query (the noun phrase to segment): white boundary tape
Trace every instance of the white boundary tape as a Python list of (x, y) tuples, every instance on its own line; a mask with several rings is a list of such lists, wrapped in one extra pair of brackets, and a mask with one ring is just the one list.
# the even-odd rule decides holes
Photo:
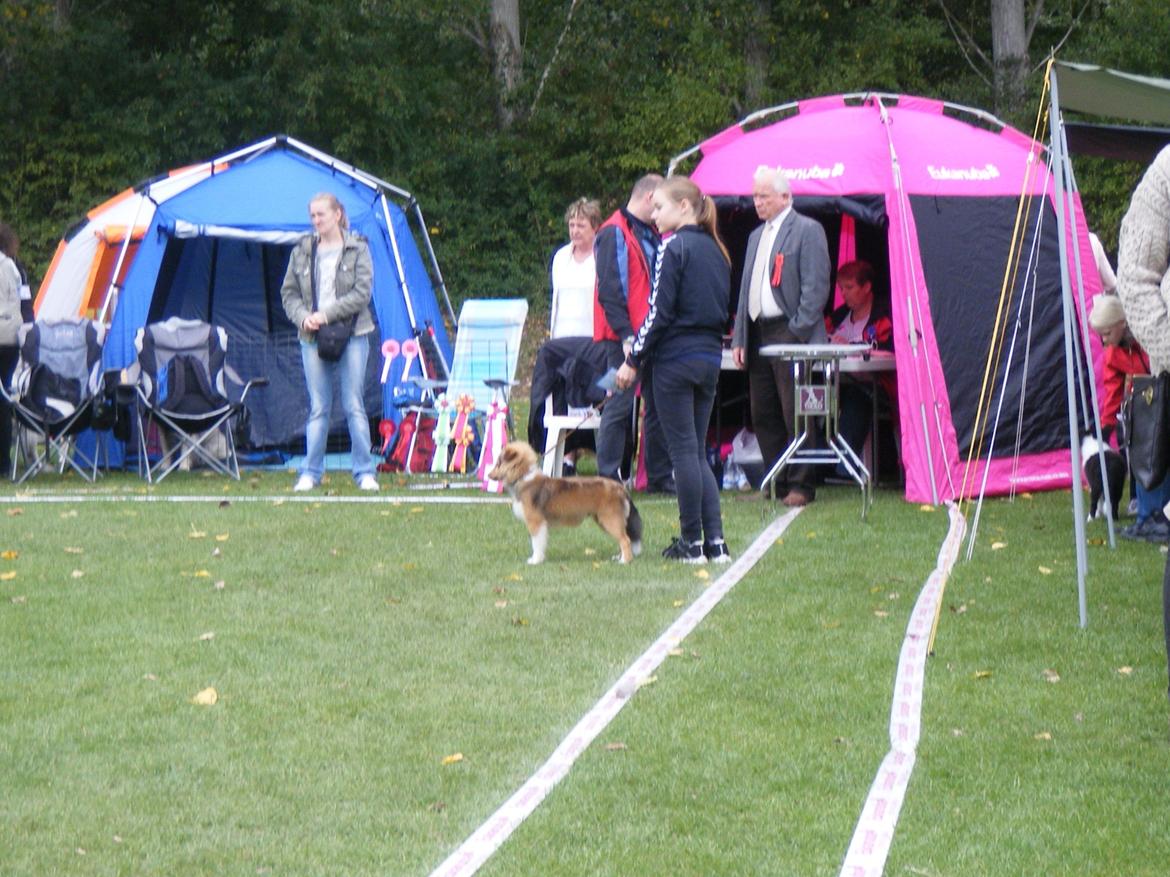
[(925, 664), (933, 622), (944, 587), (958, 555), (965, 529), (965, 519), (953, 503), (949, 508), (950, 527), (939, 552), (936, 568), (929, 576), (915, 604), (903, 642), (893, 693), (889, 731), (891, 747), (880, 766), (862, 810), (840, 872), (841, 877), (878, 877), (882, 875), (908, 785), (916, 760), (916, 749), (921, 730), (921, 711), (925, 674)]
[(482, 825), (432, 873), (432, 877), (464, 877), (475, 873), (507, 838), (534, 810), (569, 770), (577, 758), (613, 719), (644, 680), (648, 678), (670, 653), (747, 573), (794, 520), (800, 509), (794, 509), (772, 522), (736, 561), (684, 611), (682, 615), (636, 660), (578, 723), (539, 770), (531, 777)]
[(430, 504), (504, 504), (510, 502), (508, 498), (481, 496), (418, 496), (397, 494), (378, 496), (309, 495), (304, 494), (288, 495), (163, 495), (141, 494), (89, 494), (16, 494), (0, 497), (0, 504), (66, 504), (95, 502), (128, 503), (255, 503), (282, 504), (291, 503), (314, 504), (370, 504), (404, 506)]

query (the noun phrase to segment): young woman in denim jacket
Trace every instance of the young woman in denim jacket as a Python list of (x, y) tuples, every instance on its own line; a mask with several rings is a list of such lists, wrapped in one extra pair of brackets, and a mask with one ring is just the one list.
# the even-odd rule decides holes
[[(315, 232), (302, 239), (292, 251), (281, 291), (282, 303), (287, 317), (297, 326), (310, 403), (306, 432), (306, 459), (293, 490), (308, 491), (319, 485), (324, 473), (324, 458), (329, 429), (335, 376), (340, 379), (341, 402), (350, 435), (353, 478), (361, 490), (378, 491), (368, 419), (363, 402), (363, 388), (369, 351), (369, 335), (375, 328), (368, 306), (372, 295), (372, 261), (365, 238), (349, 231), (344, 207), (332, 193), (320, 193), (311, 199), (308, 212)], [(356, 318), (352, 334), (340, 359), (332, 363), (319, 358), (315, 336), (319, 327)], [(314, 282), (317, 301), (314, 307)]]

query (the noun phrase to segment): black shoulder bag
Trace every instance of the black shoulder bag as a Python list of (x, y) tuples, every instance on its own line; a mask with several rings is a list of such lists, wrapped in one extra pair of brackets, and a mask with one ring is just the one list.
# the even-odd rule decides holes
[(1123, 415), (1130, 465), (1135, 477), (1147, 489), (1154, 489), (1163, 482), (1170, 467), (1170, 372), (1163, 372), (1156, 376), (1139, 376), (1133, 378), (1131, 396), (1126, 400), (1127, 409)]
[[(356, 326), (357, 314), (348, 320), (335, 323), (327, 323), (319, 328), (316, 333), (317, 352), (320, 359), (330, 362), (339, 361)], [(311, 249), (311, 263), (310, 272), (313, 310), (318, 311), (318, 305), (316, 271), (317, 240), (314, 238)]]

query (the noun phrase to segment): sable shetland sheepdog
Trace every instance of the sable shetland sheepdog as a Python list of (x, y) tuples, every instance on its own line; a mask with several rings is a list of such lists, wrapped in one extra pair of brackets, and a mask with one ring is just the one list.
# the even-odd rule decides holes
[(601, 528), (619, 543), (621, 563), (629, 563), (641, 550), (642, 521), (625, 488), (617, 481), (600, 477), (549, 478), (540, 470), (538, 454), (526, 442), (514, 441), (505, 446), (488, 477), (503, 484), (512, 497), (514, 515), (526, 524), (531, 538), (532, 554), (527, 563), (534, 565), (544, 561), (549, 526), (577, 526), (587, 517), (593, 518)]
[(1104, 483), (1108, 483), (1112, 521), (1118, 521), (1119, 505), (1127, 474), (1126, 463), (1119, 453), (1108, 446), (1104, 447), (1104, 473), (1098, 453), (1099, 444), (1093, 435), (1083, 436), (1081, 449), (1083, 470), (1090, 489), (1090, 500), (1087, 520), (1091, 521), (1105, 512)]

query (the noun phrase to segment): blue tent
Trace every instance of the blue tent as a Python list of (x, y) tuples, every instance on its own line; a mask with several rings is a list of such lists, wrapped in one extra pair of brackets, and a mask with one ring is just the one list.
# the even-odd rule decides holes
[[(201, 319), (224, 327), (229, 335), (229, 362), (244, 379), (266, 375), (271, 384), (248, 398), (253, 446), (283, 446), (303, 436), (308, 405), (295, 326), (285, 317), (279, 292), (293, 244), (309, 230), (308, 201), (319, 192), (333, 192), (345, 207), (351, 229), (368, 238), (374, 269), (372, 307), (379, 329), (373, 338), (366, 394), (368, 411), (396, 420), (399, 415), (391, 400), (413, 394), (401, 358), (389, 370), (389, 380), (379, 388), (382, 369), (381, 342), (391, 338), (400, 341), (431, 328), (444, 358), (450, 363), (451, 346), (432, 280), (440, 287), (452, 326), (454, 319), (418, 205), (410, 194), (297, 141), (281, 135), (206, 163), (212, 169), (204, 180), (159, 203), (118, 296), (104, 355), (106, 368), (122, 368), (135, 361), (134, 336), (142, 325), (175, 316)], [(409, 376), (422, 376), (417, 360), (411, 366)], [(426, 247), (430, 272), (420, 253), (419, 241)], [(343, 428), (340, 412), (335, 409), (335, 427)]]

